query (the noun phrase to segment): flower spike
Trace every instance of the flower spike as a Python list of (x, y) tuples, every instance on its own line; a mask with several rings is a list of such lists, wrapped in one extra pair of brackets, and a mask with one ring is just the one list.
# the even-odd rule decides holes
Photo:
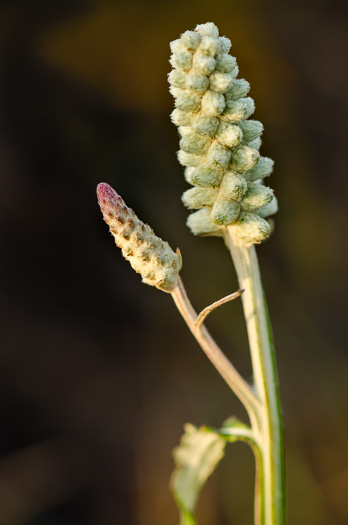
[(141, 274), (143, 282), (170, 293), (176, 287), (182, 263), (179, 248), (176, 253), (170, 248), (168, 243), (156, 236), (150, 226), (140, 221), (133, 210), (129, 208), (115, 190), (105, 183), (100, 183), (97, 188), (98, 201), (105, 221), (108, 225), (118, 247), (122, 249), (123, 256), (128, 260), (135, 271)]
[(176, 108), (171, 115), (173, 123), (177, 125), (181, 137), (178, 158), (180, 163), (186, 167), (185, 179), (196, 188), (184, 192), (183, 201), (188, 208), (199, 209), (188, 217), (188, 225), (194, 235), (218, 235), (227, 226), (231, 226), (235, 235), (246, 244), (259, 243), (269, 236), (271, 229), (266, 217), (277, 211), (277, 203), (272, 190), (262, 184), (262, 179), (272, 173), (273, 161), (259, 154), (263, 129), (261, 122), (249, 119), (256, 108), (253, 99), (247, 96), (250, 87), (247, 81), (238, 78), (238, 66), (235, 58), (229, 54), (231, 43), (227, 37), (219, 37), (218, 28), (212, 23), (198, 25), (194, 31), (187, 31), (171, 44), (172, 55), (170, 61), (173, 69), (169, 75), (170, 91), (174, 97)]

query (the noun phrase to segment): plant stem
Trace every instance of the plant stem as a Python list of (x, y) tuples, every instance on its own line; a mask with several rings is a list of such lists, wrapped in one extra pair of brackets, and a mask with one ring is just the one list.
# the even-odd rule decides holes
[(284, 467), (282, 422), (277, 374), (272, 336), (267, 309), (262, 287), (258, 263), (255, 249), (253, 245), (247, 245), (233, 236), (233, 226), (226, 227), (225, 241), (231, 253), (238, 277), (240, 288), (244, 289), (242, 299), (249, 340), (255, 384), (256, 393), (261, 402), (261, 407), (258, 412), (257, 423), (260, 436), (260, 456), (257, 468), (259, 480), (255, 495), (256, 515), (262, 525), (285, 525)]
[(177, 307), (197, 341), (205, 353), (217, 370), (244, 405), (248, 413), (252, 425), (255, 429), (256, 421), (256, 414), (261, 408), (260, 402), (250, 386), (245, 381), (223, 353), (204, 326), (196, 324), (198, 317), (187, 296), (182, 280), (179, 277), (178, 284), (171, 294)]

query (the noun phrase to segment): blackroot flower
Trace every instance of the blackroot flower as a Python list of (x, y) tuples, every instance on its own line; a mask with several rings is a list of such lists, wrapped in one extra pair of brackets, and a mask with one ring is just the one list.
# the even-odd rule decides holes
[(189, 208), (198, 210), (189, 216), (188, 225), (194, 235), (222, 235), (223, 227), (232, 226), (234, 234), (245, 243), (259, 243), (269, 236), (271, 228), (266, 218), (277, 211), (277, 202), (272, 190), (262, 184), (262, 180), (271, 174), (274, 162), (266, 157), (261, 157), (259, 151), (263, 126), (259, 121), (249, 119), (255, 109), (254, 100), (247, 96), (250, 86), (246, 80), (237, 78), (238, 68), (235, 57), (229, 54), (231, 43), (227, 37), (219, 37), (218, 29), (212, 22), (197, 26), (194, 31), (187, 31), (177, 40), (171, 42), (172, 57), (170, 61), (173, 68), (169, 75), (170, 91), (174, 97), (176, 108), (170, 117), (177, 126), (181, 137), (178, 155), (179, 162), (186, 167), (185, 178), (193, 187), (183, 194), (183, 202)]
[(177, 248), (176, 253), (172, 250), (168, 243), (156, 236), (150, 226), (142, 222), (136, 215), (133, 210), (129, 208), (115, 190), (105, 183), (100, 183), (97, 188), (98, 201), (105, 221), (108, 225), (118, 247), (122, 249), (123, 256), (128, 260), (135, 271), (141, 274), (143, 282), (170, 293), (176, 286), (182, 264), (180, 252)]

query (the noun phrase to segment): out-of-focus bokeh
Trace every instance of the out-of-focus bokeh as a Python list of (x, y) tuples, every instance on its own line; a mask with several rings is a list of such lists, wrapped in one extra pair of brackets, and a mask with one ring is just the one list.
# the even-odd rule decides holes
[[(101, 180), (114, 186), (136, 213), (183, 254), (183, 277), (191, 300), (198, 310), (238, 288), (233, 268), (221, 239), (195, 239), (185, 226), (187, 213), (179, 198), (187, 186), (176, 158), (179, 137), (169, 118), (173, 103), (167, 85), (169, 42), (198, 23), (214, 21), (222, 34), (231, 38), (242, 76), (251, 82), (257, 117), (265, 125), (262, 153), (275, 159), (276, 167), (270, 182), (281, 202), (274, 234), (258, 251), (275, 334), (285, 424), (289, 525), (343, 525), (348, 523), (348, 500), (347, 213), (347, 171), (348, 69), (347, 3), (330, 0), (239, 1), (71, 0), (2, 0), (0, 4), (0, 153), (1, 175), (0, 208), (1, 283), (0, 416), (0, 524), (10, 525), (177, 525), (178, 513), (167, 486), (172, 468), (171, 449), (178, 443), (184, 423), (219, 425), (230, 414), (246, 419), (245, 412), (197, 346), (168, 295), (144, 285), (116, 249), (96, 203), (95, 188)], [(198, 508), (199, 525), (252, 525), (253, 459), (247, 446), (235, 443), (205, 489)], [(232, 361), (248, 379), (252, 379), (245, 329), (239, 300), (212, 314), (207, 324)]]

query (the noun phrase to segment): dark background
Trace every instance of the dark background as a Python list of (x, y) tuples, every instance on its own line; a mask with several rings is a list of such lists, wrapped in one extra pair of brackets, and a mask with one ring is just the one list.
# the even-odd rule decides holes
[[(348, 440), (347, 277), (347, 168), (348, 46), (346, 2), (320, 0), (294, 1), (152, 1), (62, 0), (0, 1), (0, 155), (1, 273), (0, 302), (1, 324), (0, 377), (0, 524), (7, 525), (176, 525), (179, 518), (167, 485), (172, 468), (171, 449), (178, 443), (184, 422), (219, 426), (228, 415), (246, 417), (243, 409), (200, 350), (176, 310), (170, 296), (143, 284), (115, 247), (97, 206), (94, 187), (102, 180), (114, 186), (138, 215), (175, 248), (180, 246), (184, 261), (182, 275), (192, 302), (198, 310), (238, 288), (228, 252), (219, 238), (195, 239), (185, 226), (187, 213), (179, 199), (186, 186), (176, 155), (179, 137), (169, 118), (173, 103), (167, 84), (169, 42), (197, 24), (212, 20), (233, 43), (232, 53), (237, 57), (241, 76), (250, 81), (257, 109), (255, 115), (265, 125), (262, 152), (277, 161), (271, 181), (280, 203), (274, 234), (258, 251), (275, 334), (286, 435), (289, 525), (345, 525), (348, 521)], [(253, 457), (245, 444), (234, 444), (205, 490), (198, 509), (201, 525), (252, 525)], [(234, 301), (213, 314), (207, 324), (227, 354), (247, 379), (252, 378), (240, 301)]]

